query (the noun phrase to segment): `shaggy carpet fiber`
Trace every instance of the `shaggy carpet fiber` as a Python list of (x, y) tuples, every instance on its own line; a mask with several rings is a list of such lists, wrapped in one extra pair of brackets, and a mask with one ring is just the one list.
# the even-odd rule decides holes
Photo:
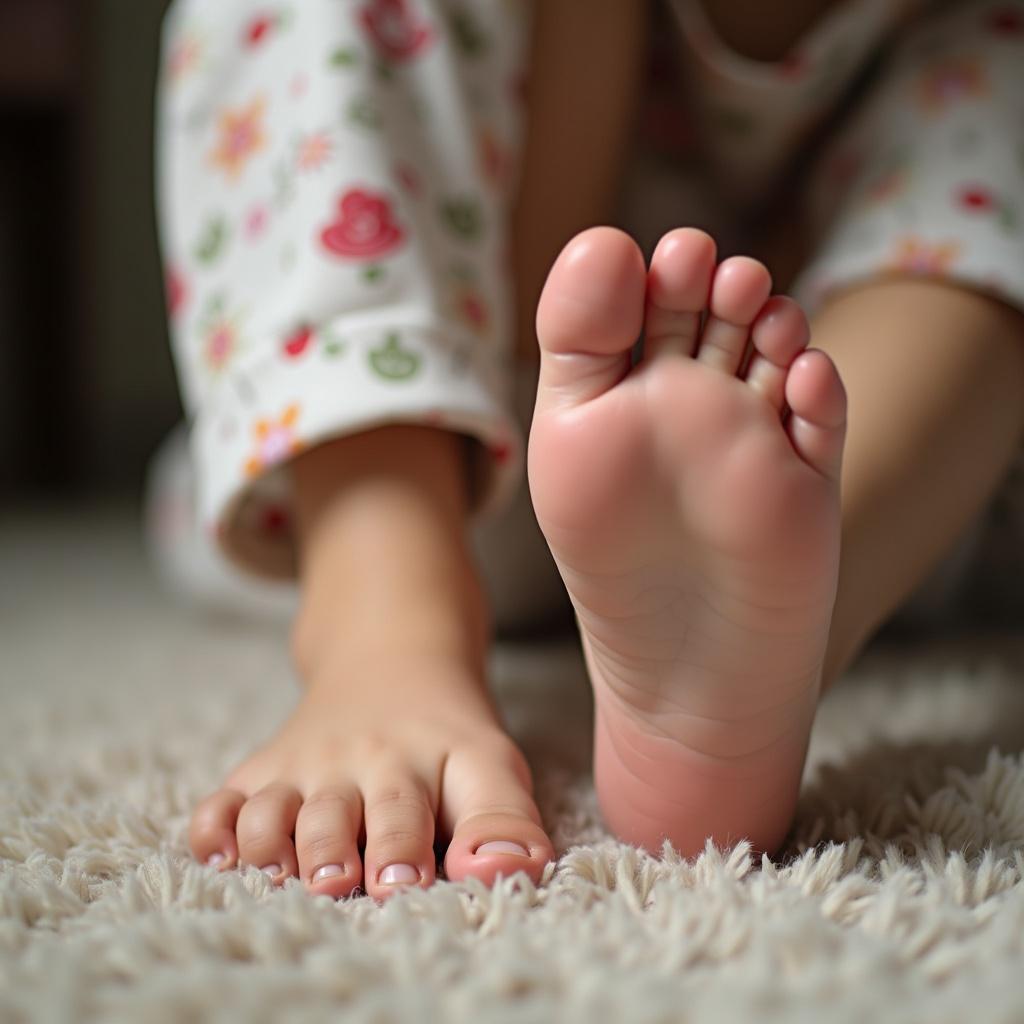
[(271, 733), (297, 698), (281, 628), (199, 616), (161, 596), (125, 517), (101, 516), (86, 522), (40, 514), (0, 523), (0, 780), (0, 1021), (184, 1021), (200, 1020), (401, 1022), (636, 1021), (1024, 1021), (1024, 648), (1018, 639), (975, 636), (872, 651), (822, 703), (796, 822), (784, 851), (773, 860), (753, 858), (744, 844), (685, 860), (668, 851), (656, 859), (614, 842), (602, 829), (588, 775), (590, 703), (581, 662), (571, 644), (499, 649), (494, 656), (495, 679), (509, 723), (535, 766), (541, 807), (561, 855), (537, 888), (519, 876), (494, 887), (443, 883), (378, 906), (366, 898), (311, 898), (296, 880), (275, 891), (257, 869), (220, 875), (190, 860), (185, 839), (190, 809), (255, 743)]

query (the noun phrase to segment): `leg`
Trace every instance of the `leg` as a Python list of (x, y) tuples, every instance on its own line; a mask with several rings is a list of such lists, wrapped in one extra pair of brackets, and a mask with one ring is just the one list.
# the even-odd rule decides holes
[(897, 608), (984, 506), (1008, 469), (1024, 428), (1024, 239), (1018, 212), (1023, 194), (1019, 169), (1019, 43), (1005, 28), (1024, 16), (1024, 3), (1014, 0), (998, 12), (975, 3), (945, 4), (916, 22), (886, 59), (859, 108), (842, 128), (804, 185), (804, 212), (816, 247), (793, 292), (812, 313), (813, 343), (834, 359), (849, 393), (850, 422), (843, 476), (843, 552), (838, 595), (825, 670), (825, 685), (833, 681), (871, 632)]
[(849, 424), (842, 480), (842, 554), (837, 597), (825, 666), (825, 686), (836, 678), (868, 637), (902, 602), (990, 499), (1024, 438), (1024, 315), (995, 300), (950, 283), (894, 279), (865, 283), (835, 297), (812, 322), (814, 345), (828, 353), (838, 368), (849, 397)]
[(607, 221), (612, 214), (642, 72), (647, 22), (647, 3), (581, 3), (577, 0), (542, 0), (536, 4), (529, 92), (529, 116), (519, 194), (513, 222), (514, 267), (517, 286), (518, 360), (534, 367), (538, 359), (535, 331), (535, 313), (543, 281), (558, 252), (574, 235), (593, 224)]
[[(505, 734), (484, 686), (488, 630), (478, 579), (463, 543), (475, 502), (465, 484), (465, 433), (479, 441), (506, 493), (516, 477), (517, 436), (495, 397), (494, 371), (509, 362), (501, 338), (506, 308), (499, 270), (508, 237), (504, 188), (517, 134), (509, 128), (509, 102), (519, 75), (504, 49), (517, 29), (508, 19), (519, 8), (502, 0), (467, 6), (455, 25), (448, 5), (427, 0), (365, 0), (357, 9), (313, 0), (285, 25), (272, 28), (278, 59), (287, 51), (304, 68), (309, 54), (324, 52), (332, 75), (297, 109), (316, 123), (347, 117), (341, 144), (324, 130), (298, 153), (298, 171), (275, 186), (275, 199), (287, 211), (291, 190), (305, 191), (290, 216), (303, 272), (289, 279), (263, 234), (266, 208), (250, 249), (228, 249), (228, 259), (243, 252), (259, 269), (237, 267), (227, 279), (234, 293), (218, 303), (196, 301), (190, 286), (203, 286), (206, 267), (194, 267), (184, 290), (194, 305), (236, 314), (254, 308), (260, 334), (247, 338), (246, 359), (235, 362), (222, 330), (213, 380), (190, 360), (210, 339), (192, 336), (207, 327), (193, 318), (178, 323), (179, 346), (197, 415), (196, 448), (208, 456), (199, 474), (221, 543), (238, 562), (283, 576), (299, 565), (302, 605), (294, 630), (295, 659), (306, 688), (297, 710), (279, 734), (235, 771), (195, 812), (190, 836), (194, 855), (226, 868), (249, 862), (281, 879), (298, 874), (315, 892), (345, 895), (361, 882), (372, 897), (385, 898), (397, 885), (433, 882), (435, 838), (449, 841), (447, 877), (489, 880), (521, 869), (536, 879), (552, 853), (531, 796), (529, 770)], [(543, 123), (527, 159), (527, 183), (517, 218), (520, 260), (531, 245), (557, 245), (581, 221), (602, 215), (589, 204), (602, 202), (614, 174), (611, 164), (591, 195), (567, 174), (565, 196), (540, 190), (546, 144)], [(167, 204), (165, 244), (173, 255), (190, 252), (197, 195), (213, 206), (208, 169), (194, 140), (184, 137), (205, 105), (183, 101), (169, 121), (175, 144), (164, 149), (173, 200)], [(575, 3), (544, 3), (537, 42), (546, 71), (532, 99), (536, 109), (548, 110), (546, 91), (557, 78), (553, 32), (590, 33), (588, 42), (608, 54), (615, 13), (631, 5), (608, 4), (600, 18)], [(258, 484), (287, 483), (291, 529), (255, 530)], [(251, 53), (234, 69), (239, 74), (210, 76), (252, 93), (272, 84)], [(592, 160), (612, 160), (612, 146), (599, 131), (585, 137)], [(259, 151), (266, 127), (250, 125), (240, 140)], [(233, 178), (251, 172), (225, 141)], [(216, 447), (260, 442), (259, 458)], [(323, 164), (344, 160), (342, 193)], [(591, 85), (608, 69), (582, 59)], [(251, 122), (268, 104), (254, 100), (245, 109)], [(220, 402), (256, 430), (239, 430)], [(294, 308), (298, 297), (314, 306), (307, 318)], [(465, 50), (460, 68), (438, 66)], [(540, 217), (532, 208), (543, 196), (550, 208)], [(206, 248), (207, 260), (223, 257), (216, 244)], [(252, 289), (241, 303), (233, 289)], [(262, 345), (264, 359), (254, 359), (253, 345)]]
[(170, 12), (161, 140), (163, 239), (173, 281), (175, 345), (191, 419), (204, 519), (226, 553), (249, 571), (299, 579), (303, 599), (294, 632), (295, 659), (305, 689), (289, 722), (195, 810), (189, 837), (194, 855), (226, 869), (240, 863), (261, 867), (278, 881), (297, 875), (312, 891), (343, 897), (359, 884), (375, 898), (435, 879), (435, 841), (447, 843), (447, 876), (491, 880), (522, 869), (536, 880), (552, 853), (533, 802), (527, 765), (502, 728), (485, 686), (488, 622), (463, 536), (472, 517), (516, 487), (522, 441), (502, 398), (501, 368), (512, 347), (503, 256), (508, 249), (509, 161), (517, 147), (518, 108), (510, 86), (521, 73), (518, 6), (495, 0), (458, 9), (437, 0), (308, 0), (287, 19), (269, 19), (249, 0), (215, 6), (180, 0)]

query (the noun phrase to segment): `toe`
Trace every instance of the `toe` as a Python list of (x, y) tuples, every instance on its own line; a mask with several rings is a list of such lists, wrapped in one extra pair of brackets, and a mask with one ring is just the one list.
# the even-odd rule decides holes
[(766, 303), (752, 326), (751, 335), (754, 352), (745, 375), (746, 383), (765, 397), (780, 412), (785, 400), (785, 388), (788, 368), (809, 342), (810, 329), (804, 312), (794, 300), (784, 296), (773, 296)]
[(297, 860), (292, 840), (297, 814), (302, 802), (301, 796), (295, 788), (283, 783), (272, 783), (255, 793), (240, 809), (237, 824), (237, 837), (240, 863), (254, 865), (263, 870), (277, 882), (297, 873)]
[(676, 352), (689, 356), (695, 353), (700, 331), (701, 316), (708, 306), (716, 255), (716, 244), (709, 235), (697, 228), (682, 228), (670, 232), (661, 239), (655, 250), (648, 275), (644, 332), (644, 359), (649, 360), (665, 352)]
[(445, 876), (454, 881), (474, 876), (489, 886), (499, 876), (509, 876), (521, 870), (537, 883), (546, 864), (553, 859), (553, 848), (540, 823), (540, 815), (532, 798), (528, 767), (518, 750), (512, 749), (506, 753), (471, 753), (449, 756), (442, 785), (442, 799), (445, 819), (453, 822), (452, 837), (445, 860)]
[(712, 284), (709, 308), (710, 313), (702, 331), (697, 356), (699, 361), (728, 374), (736, 374), (743, 361), (749, 339), (751, 325), (768, 298), (771, 288), (771, 278), (764, 264), (745, 255), (726, 259), (716, 270)]
[(316, 792), (306, 799), (298, 813), (295, 828), (295, 845), (298, 861), (299, 875), (313, 893), (339, 897), (347, 896), (362, 880), (362, 869), (357, 844), (362, 818), (362, 802), (358, 792), (354, 787), (350, 789), (327, 789)]
[(839, 481), (846, 426), (846, 394), (834, 362), (821, 350), (809, 350), (800, 355), (792, 364), (787, 378), (785, 396), (791, 411), (787, 421), (787, 431), (798, 454), (810, 465), (828, 478)]
[(244, 793), (233, 789), (222, 789), (201, 801), (197, 806), (192, 816), (189, 831), (189, 844), (194, 857), (202, 863), (225, 870), (234, 866), (238, 861), (238, 848), (236, 840), (236, 824), (240, 811), (247, 799)]
[(646, 273), (643, 255), (634, 241), (625, 233), (607, 226), (585, 230), (565, 246), (549, 274), (538, 305), (537, 328), (541, 352), (541, 364), (538, 388), (538, 409), (554, 406), (575, 405), (603, 394), (630, 370), (630, 352), (642, 329)]
[(435, 827), (435, 810), (426, 785), (410, 770), (398, 767), (380, 770), (363, 789), (366, 839), (364, 862), (364, 890), (375, 899), (385, 899), (401, 888), (417, 885), (427, 887), (434, 881), (436, 867), (433, 846)]

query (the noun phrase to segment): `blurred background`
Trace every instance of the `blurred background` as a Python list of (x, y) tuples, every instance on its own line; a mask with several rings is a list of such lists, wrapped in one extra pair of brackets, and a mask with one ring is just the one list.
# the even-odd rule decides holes
[[(102, 541), (129, 551), (136, 574), (142, 570), (141, 505), (148, 460), (181, 415), (168, 344), (153, 197), (153, 123), (161, 21), (170, 0), (0, 0), (0, 501), (1, 598), (16, 599), (17, 580), (38, 577), (40, 552), (61, 581), (73, 570), (54, 536), (95, 552)], [(998, 621), (1019, 628), (1024, 619), (1024, 460), (1020, 460), (1009, 486), (936, 577), (922, 588), (916, 618), (932, 627)], [(25, 530), (36, 536), (32, 554), (24, 542)], [(117, 512), (96, 521), (96, 508)]]
[(147, 458), (181, 413), (167, 343), (153, 204), (153, 112), (160, 23), (167, 4), (164, 0), (0, 0), (0, 495), (6, 504), (95, 498), (102, 494), (137, 498)]

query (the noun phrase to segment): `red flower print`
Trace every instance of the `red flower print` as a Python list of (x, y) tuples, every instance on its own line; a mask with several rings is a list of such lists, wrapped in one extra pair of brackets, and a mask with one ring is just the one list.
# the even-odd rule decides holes
[(261, 531), (266, 535), (274, 537), (280, 537), (288, 533), (291, 524), (288, 509), (280, 505), (268, 505), (261, 509), (260, 524)]
[(383, 196), (359, 189), (351, 189), (339, 199), (337, 219), (323, 230), (320, 237), (325, 248), (336, 255), (347, 258), (370, 259), (387, 254), (399, 246), (404, 238), (404, 231), (391, 220), (393, 216), (388, 200)]
[(490, 128), (484, 128), (477, 139), (478, 159), (486, 180), (495, 187), (500, 187), (507, 178), (511, 167), (511, 157)]
[(403, 60), (414, 56), (426, 47), (433, 38), (433, 32), (427, 24), (418, 21), (409, 9), (407, 0), (372, 0), (359, 11), (359, 19), (383, 57), (393, 60)]
[(983, 186), (977, 185), (967, 185), (958, 189), (956, 196), (958, 204), (969, 211), (982, 212), (988, 212), (996, 208), (996, 203), (991, 191)]
[(1018, 9), (1012, 7), (996, 8), (988, 14), (987, 22), (990, 29), (997, 34), (1015, 36), (1024, 35), (1024, 17)]
[(415, 169), (409, 164), (401, 163), (394, 166), (394, 173), (400, 184), (409, 194), (415, 196), (420, 193), (422, 185), (419, 175)]
[(478, 329), (483, 329), (486, 325), (488, 317), (486, 308), (478, 296), (472, 295), (467, 295), (463, 297), (461, 306), (464, 317), (472, 326)]
[(468, 327), (479, 334), (487, 331), (490, 325), (490, 317), (488, 308), (481, 293), (472, 285), (464, 284), (457, 287), (454, 297), (454, 307), (457, 317)]
[(238, 335), (236, 325), (228, 319), (219, 319), (212, 323), (205, 336), (203, 350), (203, 356), (209, 369), (216, 373), (221, 372), (238, 350)]
[(302, 354), (307, 348), (313, 336), (314, 332), (311, 326), (303, 324), (296, 328), (283, 343), (283, 350), (287, 357), (296, 358)]
[(187, 300), (187, 290), (184, 278), (176, 268), (169, 267), (166, 272), (165, 284), (167, 305), (169, 314), (172, 318), (176, 317), (182, 310)]
[(250, 21), (246, 27), (244, 35), (244, 40), (247, 45), (251, 47), (255, 47), (264, 40), (274, 25), (274, 19), (266, 15), (260, 15)]
[(251, 207), (245, 218), (244, 227), (246, 237), (251, 241), (257, 239), (266, 229), (269, 217), (267, 208), (260, 204)]
[(507, 462), (511, 455), (511, 446), (503, 442), (498, 442), (491, 446), (490, 453), (492, 457), (499, 466)]

